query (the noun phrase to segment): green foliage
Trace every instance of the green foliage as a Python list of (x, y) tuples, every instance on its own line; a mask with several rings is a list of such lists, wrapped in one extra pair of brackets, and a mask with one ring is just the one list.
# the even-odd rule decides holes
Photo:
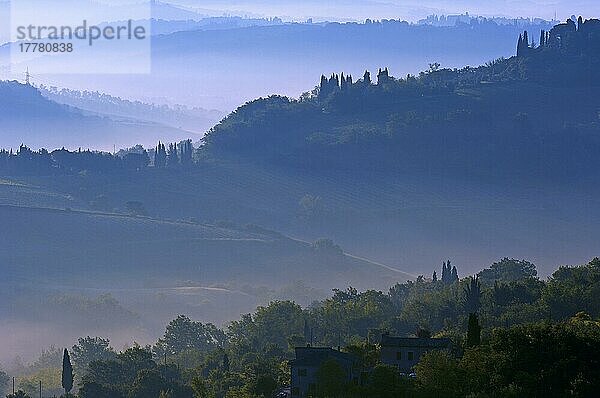
[(343, 368), (339, 365), (337, 361), (331, 359), (324, 362), (317, 371), (316, 378), (316, 389), (318, 397), (327, 398), (340, 398), (344, 396), (344, 392), (347, 384), (347, 376)]
[(393, 398), (400, 397), (408, 391), (410, 387), (409, 383), (406, 379), (401, 377), (397, 369), (393, 367), (379, 364), (380, 365), (375, 366), (370, 374), (368, 385), (365, 388), (366, 396), (384, 398)]
[(155, 352), (159, 357), (163, 355), (174, 355), (193, 350), (201, 353), (205, 353), (219, 347), (223, 347), (226, 339), (225, 333), (212, 324), (203, 324), (192, 320), (184, 315), (181, 315), (167, 325), (164, 336), (158, 341), (154, 349)]
[(481, 328), (477, 314), (473, 313), (469, 314), (468, 325), (467, 338), (466, 343), (467, 347), (474, 347), (480, 344), (481, 340)]
[(525, 260), (519, 260), (504, 258), (498, 262), (493, 263), (489, 268), (478, 273), (478, 277), (481, 282), (487, 285), (495, 284), (493, 282), (501, 282), (506, 283), (515, 282), (537, 277), (537, 271), (535, 265)]
[(161, 392), (165, 382), (158, 370), (154, 369), (141, 369), (138, 373), (128, 394), (128, 398), (135, 398), (158, 397)]
[(592, 396), (600, 384), (600, 372), (596, 366), (600, 353), (600, 322), (592, 321), (588, 315), (581, 313), (572, 319), (555, 324), (539, 323), (520, 326), (507, 329), (503, 328), (495, 329), (489, 339), (476, 347), (466, 349), (462, 357), (458, 358), (448, 352), (434, 351), (427, 353), (416, 367), (417, 387), (420, 391), (430, 396), (490, 396), (513, 397), (527, 396), (536, 397), (561, 397), (568, 396), (585, 397)]
[(423, 355), (415, 370), (417, 377), (418, 388), (430, 396), (460, 397), (463, 386), (464, 376), (459, 366), (459, 362), (450, 352), (444, 351), (431, 351)]
[(192, 389), (194, 393), (194, 398), (210, 398), (211, 396), (208, 384), (203, 378), (199, 376), (195, 376), (192, 380), (190, 384)]
[(595, 258), (590, 263), (585, 266), (579, 267), (561, 267), (554, 273), (547, 284), (546, 288), (543, 292), (543, 298), (550, 308), (552, 319), (563, 319), (573, 315), (580, 311), (584, 311), (596, 317), (600, 314), (600, 302), (598, 298), (600, 294), (600, 258)]
[(381, 327), (385, 328), (394, 312), (394, 307), (389, 297), (381, 292), (370, 290), (359, 294), (356, 289), (350, 287), (344, 291), (335, 289), (333, 297), (324, 301), (311, 311), (311, 317), (316, 325), (316, 329), (319, 333), (319, 339), (322, 344), (332, 346), (345, 345), (352, 342), (353, 338), (363, 339), (367, 338), (370, 329)]
[(283, 355), (290, 352), (291, 347), (288, 344), (290, 337), (294, 335), (302, 335), (304, 327), (304, 316), (301, 307), (296, 304), (289, 301), (274, 301), (265, 307), (259, 306), (253, 315), (244, 315), (239, 321), (235, 321), (230, 324), (228, 331), (228, 335), (234, 350), (240, 348), (254, 352), (265, 353), (268, 355)]
[(345, 352), (352, 354), (358, 361), (362, 369), (367, 370), (372, 368), (376, 366), (380, 359), (380, 351), (378, 346), (367, 341), (355, 343), (349, 345), (345, 347)]
[(429, 282), (420, 277), (414, 282), (410, 281), (404, 284), (392, 287), (389, 294), (391, 299), (395, 301), (396, 311), (396, 322), (393, 326), (400, 333), (408, 334), (414, 332), (419, 326), (434, 331), (458, 327), (461, 317), (465, 316), (463, 301), (464, 288), (459, 283), (446, 284), (442, 282)]
[(479, 311), (481, 304), (480, 300), (481, 298), (481, 287), (477, 278), (469, 277), (467, 286), (464, 290), (465, 294), (464, 305), (466, 313), (476, 313)]
[(78, 394), (79, 398), (123, 398), (124, 396), (121, 391), (115, 388), (110, 386), (106, 386), (95, 382), (87, 382), (82, 385), (80, 389)]
[(63, 390), (61, 387), (61, 368), (57, 366), (56, 367), (35, 369), (30, 368), (28, 373), (26, 375), (22, 375), (16, 379), (17, 387), (21, 390), (25, 391), (27, 394), (35, 397), (39, 392), (39, 383), (42, 382), (43, 390), (48, 394), (60, 394)]
[[(275, 301), (230, 324), (225, 332), (182, 316), (171, 322), (157, 346), (174, 351), (166, 365), (158, 365), (162, 357), (154, 356), (150, 348), (137, 345), (116, 355), (110, 355), (108, 340), (83, 338), (73, 351), (90, 358), (99, 352), (107, 358), (90, 362), (79, 392), (80, 398), (121, 398), (153, 396), (182, 398), (269, 397), (281, 386), (290, 385), (288, 361), (293, 357), (292, 347), (306, 344), (306, 339), (312, 335), (316, 346), (342, 346), (357, 359), (355, 369), (362, 383), (348, 383), (344, 370), (334, 361), (327, 362), (319, 369), (315, 394), (320, 397), (356, 397), (431, 396), (462, 397), (466, 396), (535, 397), (589, 396), (600, 387), (598, 360), (600, 352), (600, 312), (591, 301), (599, 280), (600, 261), (595, 259), (585, 266), (560, 268), (546, 283), (536, 278), (527, 262), (501, 261), (491, 268), (503, 276), (491, 279), (492, 283), (479, 283), (477, 278), (467, 278), (454, 284), (422, 278), (393, 286), (388, 293), (373, 291), (360, 292), (356, 289), (334, 290), (332, 297), (304, 309), (291, 301)], [(397, 370), (379, 364), (379, 348), (367, 340), (387, 330), (397, 334), (415, 334), (425, 338), (430, 329), (435, 336), (451, 336), (456, 346), (450, 351), (429, 351), (415, 368), (416, 380), (400, 376)], [(561, 322), (551, 324), (549, 313)], [(592, 309), (590, 315), (580, 312), (581, 308)], [(479, 313), (466, 312), (478, 306)]]
[(110, 346), (109, 340), (99, 337), (93, 337), (95, 338), (89, 337), (80, 338), (77, 344), (72, 347), (71, 351), (75, 374), (81, 376), (87, 371), (89, 364), (95, 361), (108, 361), (116, 358), (116, 354)]

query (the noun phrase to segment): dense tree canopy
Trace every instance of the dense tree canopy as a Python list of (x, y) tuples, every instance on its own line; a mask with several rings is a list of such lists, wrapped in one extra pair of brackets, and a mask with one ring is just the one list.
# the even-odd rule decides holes
[[(594, 259), (584, 266), (559, 268), (546, 282), (536, 276), (535, 266), (529, 262), (503, 259), (478, 274), (479, 278), (469, 277), (451, 283), (420, 277), (416, 280), (395, 285), (387, 293), (375, 291), (360, 292), (356, 289), (334, 290), (331, 297), (303, 308), (290, 301), (275, 301), (228, 325), (224, 330), (180, 316), (167, 325), (164, 336), (153, 346), (135, 346), (115, 354), (106, 338), (81, 338), (71, 349), (76, 376), (74, 389), (80, 398), (174, 397), (179, 398), (206, 397), (270, 397), (279, 388), (290, 384), (288, 361), (293, 358), (293, 348), (311, 343), (317, 346), (339, 346), (354, 356), (361, 383), (347, 383), (334, 362), (320, 369), (317, 391), (319, 397), (389, 397), (407, 394), (415, 397), (444, 396), (530, 396), (537, 397), (588, 396), (599, 388), (600, 310), (594, 300), (600, 279), (600, 259)], [(416, 379), (404, 377), (395, 370), (380, 363), (377, 336), (386, 331), (400, 335), (451, 337), (457, 348), (451, 351), (434, 351), (424, 356), (415, 370)], [(18, 386), (30, 395), (36, 394), (38, 377), (61, 362), (61, 350), (53, 349), (44, 353), (31, 371), (40, 370), (34, 375), (17, 379)], [(53, 374), (60, 385), (60, 367)]]

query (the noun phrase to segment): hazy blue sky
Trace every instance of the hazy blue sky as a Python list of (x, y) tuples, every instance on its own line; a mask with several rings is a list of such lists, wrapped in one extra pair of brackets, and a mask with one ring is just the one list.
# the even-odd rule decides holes
[(600, 1), (596, 0), (444, 0), (333, 0), (326, 1), (320, 0), (172, 0), (172, 2), (193, 7), (199, 9), (218, 9), (267, 15), (277, 15), (298, 18), (313, 17), (324, 17), (362, 19), (369, 17), (376, 18), (397, 18), (411, 20), (418, 19), (432, 13), (462, 13), (467, 11), (473, 14), (492, 16), (521, 16), (553, 18), (556, 12), (559, 19), (564, 19), (573, 14), (582, 15), (589, 17), (600, 16)]

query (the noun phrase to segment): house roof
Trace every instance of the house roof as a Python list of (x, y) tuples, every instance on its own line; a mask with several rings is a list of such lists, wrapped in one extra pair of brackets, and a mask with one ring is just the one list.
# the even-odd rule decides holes
[(402, 337), (398, 337), (383, 335), (381, 339), (381, 346), (384, 347), (416, 348), (449, 348), (452, 344), (450, 339), (446, 338), (418, 338)]
[(350, 364), (354, 363), (356, 359), (353, 355), (335, 350), (329, 347), (296, 347), (295, 350), (296, 358), (290, 362), (292, 366), (305, 366), (310, 367), (314, 366), (317, 367), (327, 360), (332, 359), (336, 360), (338, 362)]

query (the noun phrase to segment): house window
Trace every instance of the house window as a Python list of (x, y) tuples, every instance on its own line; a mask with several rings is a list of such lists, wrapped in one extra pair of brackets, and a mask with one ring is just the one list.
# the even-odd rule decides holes
[(408, 352), (408, 355), (407, 356), (409, 361), (413, 361), (414, 359), (414, 352)]
[(307, 375), (307, 369), (303, 368), (298, 370), (298, 376), (302, 377), (306, 377)]
[(402, 360), (402, 353), (401, 351), (397, 351), (396, 354), (396, 360)]

